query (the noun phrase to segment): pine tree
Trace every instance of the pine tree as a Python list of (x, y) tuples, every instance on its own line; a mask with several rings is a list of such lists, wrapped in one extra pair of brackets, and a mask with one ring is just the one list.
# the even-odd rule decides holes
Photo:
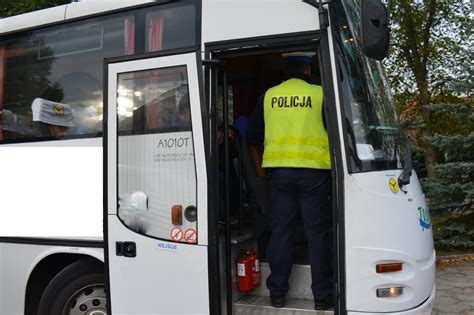
[(474, 109), (472, 99), (460, 104), (444, 104), (428, 105), (438, 121), (444, 125), (440, 132), (430, 137), (426, 137), (425, 141), (433, 146), (438, 153), (438, 163), (433, 167), (437, 178), (425, 178), (422, 182), (425, 193), (428, 200), (430, 209), (434, 218), (434, 227), (435, 241), (438, 248), (452, 249), (457, 248), (474, 248)]

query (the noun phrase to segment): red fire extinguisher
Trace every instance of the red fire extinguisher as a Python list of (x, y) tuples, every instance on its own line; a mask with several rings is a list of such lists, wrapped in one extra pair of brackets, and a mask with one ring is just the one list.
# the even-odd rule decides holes
[(245, 252), (238, 258), (237, 263), (238, 285), (240, 292), (247, 292), (251, 291), (254, 287), (253, 286), (253, 281), (252, 262), (249, 257), (250, 252)]
[(252, 281), (253, 287), (254, 289), (260, 287), (261, 280), (260, 271), (260, 264), (258, 256), (254, 250), (252, 250), (249, 256), (250, 262), (251, 260), (252, 270)]

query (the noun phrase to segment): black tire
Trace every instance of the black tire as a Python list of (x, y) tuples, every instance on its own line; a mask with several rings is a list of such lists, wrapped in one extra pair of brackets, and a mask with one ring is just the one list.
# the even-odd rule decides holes
[(86, 314), (92, 310), (97, 312), (93, 314), (106, 314), (106, 302), (104, 272), (102, 264), (86, 259), (82, 259), (66, 267), (62, 270), (50, 281), (41, 298), (39, 306), (38, 315), (73, 315)]

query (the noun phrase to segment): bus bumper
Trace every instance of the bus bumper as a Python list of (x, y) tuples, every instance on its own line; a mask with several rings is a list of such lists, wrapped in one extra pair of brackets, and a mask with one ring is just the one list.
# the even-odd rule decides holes
[[(434, 306), (435, 294), (436, 287), (434, 286), (431, 294), (427, 300), (425, 300), (422, 304), (415, 308), (409, 310), (386, 313), (379, 313), (388, 315), (391, 314), (412, 315), (423, 315), (427, 314), (427, 315), (431, 314), (432, 311)], [(373, 313), (353, 312), (349, 311), (348, 314), (351, 315), (373, 314), (379, 314), (377, 313)]]

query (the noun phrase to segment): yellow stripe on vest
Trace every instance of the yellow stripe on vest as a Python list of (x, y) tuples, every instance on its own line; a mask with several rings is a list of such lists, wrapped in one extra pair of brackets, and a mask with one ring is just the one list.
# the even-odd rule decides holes
[(281, 137), (274, 139), (269, 139), (268, 138), (264, 145), (284, 145), (288, 144), (295, 145), (310, 145), (327, 148), (329, 147), (328, 139), (320, 139), (307, 137), (285, 136), (286, 137)]
[(329, 169), (331, 168), (331, 163), (329, 158), (329, 154), (314, 152), (301, 152), (279, 151), (275, 151), (271, 152), (266, 152), (262, 167), (302, 167), (301, 164), (303, 164), (306, 168)]
[(328, 153), (308, 152), (303, 152), (277, 151), (273, 151), (265, 154), (265, 158), (270, 160), (273, 159), (301, 159), (306, 160), (325, 161), (330, 162), (330, 158)]

